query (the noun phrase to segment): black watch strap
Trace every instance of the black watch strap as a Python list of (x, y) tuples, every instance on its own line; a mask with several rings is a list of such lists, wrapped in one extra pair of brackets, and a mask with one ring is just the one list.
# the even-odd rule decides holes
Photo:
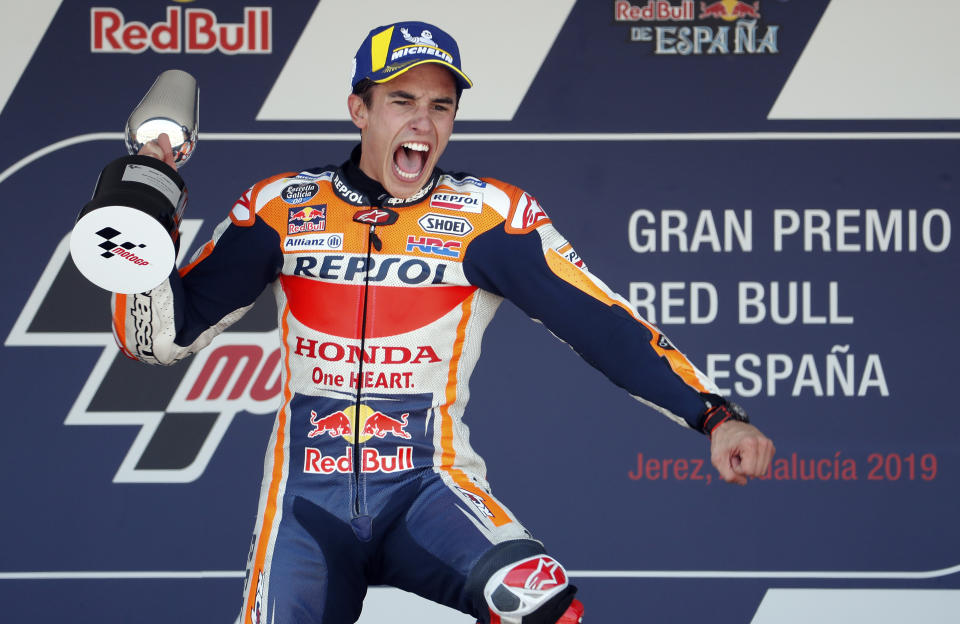
[(700, 422), (699, 430), (710, 437), (715, 429), (729, 420), (749, 423), (750, 421), (744, 409), (739, 405), (729, 400), (708, 409), (703, 415)]

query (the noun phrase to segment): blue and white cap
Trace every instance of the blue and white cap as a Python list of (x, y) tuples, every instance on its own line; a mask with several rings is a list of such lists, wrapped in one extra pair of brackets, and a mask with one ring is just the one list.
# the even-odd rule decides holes
[(472, 81), (462, 72), (459, 49), (455, 40), (440, 28), (424, 22), (408, 21), (374, 28), (367, 36), (356, 53), (351, 81), (351, 88), (365, 78), (381, 84), (402, 74), (413, 67), (426, 63), (439, 63), (450, 69), (460, 87), (465, 89), (472, 87)]

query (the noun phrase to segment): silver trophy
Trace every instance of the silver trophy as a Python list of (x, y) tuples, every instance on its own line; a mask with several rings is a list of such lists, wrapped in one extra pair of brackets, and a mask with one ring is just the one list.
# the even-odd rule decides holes
[(78, 269), (89, 281), (108, 291), (127, 294), (148, 291), (163, 282), (174, 268), (179, 241), (179, 226), (187, 199), (187, 189), (176, 169), (155, 158), (136, 155), (144, 145), (165, 133), (169, 137), (177, 167), (185, 164), (195, 149), (198, 136), (199, 92), (195, 78), (182, 70), (168, 70), (161, 74), (128, 118), (124, 135), (127, 150), (132, 155), (112, 161), (102, 171), (91, 200), (81, 210), (71, 236), (71, 254)]
[(137, 153), (147, 142), (158, 138), (160, 134), (167, 133), (173, 148), (174, 160), (178, 168), (183, 166), (189, 159), (197, 143), (199, 107), (199, 92), (196, 81), (193, 76), (186, 72), (174, 69), (163, 72), (128, 118), (125, 131), (125, 142), (128, 152), (132, 155)]

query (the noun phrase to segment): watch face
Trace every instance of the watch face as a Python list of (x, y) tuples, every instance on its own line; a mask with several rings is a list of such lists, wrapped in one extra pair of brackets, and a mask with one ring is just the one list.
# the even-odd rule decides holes
[(732, 417), (735, 420), (743, 422), (749, 422), (749, 419), (744, 409), (738, 404), (732, 401), (728, 401), (727, 406)]

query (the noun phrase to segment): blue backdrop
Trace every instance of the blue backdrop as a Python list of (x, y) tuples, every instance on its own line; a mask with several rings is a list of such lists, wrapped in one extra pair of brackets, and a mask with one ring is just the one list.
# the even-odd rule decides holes
[[(848, 28), (845, 52), (867, 64), (895, 41), (876, 42), (883, 18), (843, 0), (732, 2), (578, 0), (513, 7), (529, 29), (545, 23), (536, 44), (496, 36), (498, 15), (480, 15), (474, 3), (450, 3), (442, 21), (419, 2), (408, 3), (415, 19), (433, 20), (457, 36), (482, 30), (531, 68), (527, 75), (497, 66), (483, 48), (463, 45), (464, 68), (472, 75), (505, 71), (518, 106), (507, 118), (480, 102), (460, 121), (440, 166), (508, 180), (533, 193), (595, 274), (628, 299), (747, 411), (778, 447), (772, 472), (744, 488), (721, 484), (709, 464), (707, 439), (676, 426), (626, 395), (508, 303), (487, 333), (466, 418), (495, 492), (569, 569), (592, 622), (800, 622), (846, 610), (846, 621), (895, 621), (897, 604), (945, 623), (960, 603), (960, 541), (956, 533), (960, 425), (954, 402), (958, 253), (951, 236), (958, 201), (960, 114), (876, 114), (867, 65), (847, 76), (864, 101), (845, 112), (815, 112), (840, 98), (801, 79), (825, 71), (826, 36)], [(0, 185), (7, 224), (0, 310), (4, 401), (0, 455), (5, 497), (0, 523), (0, 597), (10, 621), (227, 622), (235, 618), (274, 401), (275, 310), (266, 297), (222, 341), (257, 346), (263, 356), (251, 381), (226, 380), (222, 392), (201, 383), (207, 354), (165, 370), (132, 363), (118, 354), (110, 334), (108, 295), (85, 282), (68, 258), (68, 234), (104, 163), (122, 154), (122, 123), (160, 71), (177, 66), (197, 76), (201, 90), (200, 144), (183, 174), (191, 190), (184, 231), (188, 253), (204, 242), (244, 188), (271, 173), (343, 161), (358, 136), (347, 121), (309, 116), (312, 91), (299, 92), (277, 77), (291, 71), (335, 102), (345, 101), (344, 71), (355, 49), (304, 64), (296, 49), (325, 28), (358, 43), (369, 28), (393, 19), (397, 3), (260, 3), (253, 13), (232, 2), (111, 2), (109, 6), (71, 0), (10, 9), (6, 36), (23, 57), (23, 68), (8, 70), (0, 122)], [(271, 90), (302, 113), (268, 112), (264, 105)], [(939, 56), (946, 82), (960, 57)], [(903, 63), (925, 63), (905, 45)], [(478, 80), (474, 92), (508, 88)], [(50, 20), (34, 37), (24, 26)]]

